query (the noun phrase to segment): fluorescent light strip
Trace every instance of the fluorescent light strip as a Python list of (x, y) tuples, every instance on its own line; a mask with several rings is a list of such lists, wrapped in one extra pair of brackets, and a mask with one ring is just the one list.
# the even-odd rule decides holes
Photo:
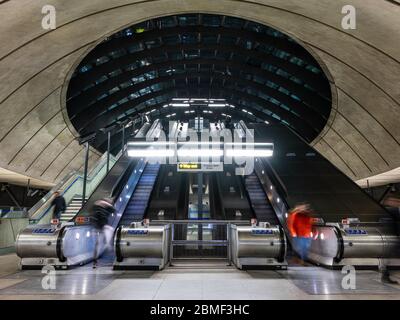
[(177, 151), (178, 157), (222, 157), (223, 155), (223, 150), (219, 149), (180, 149)]
[(155, 145), (158, 146), (163, 145), (161, 146), (178, 144), (179, 146), (192, 145), (220, 145), (241, 146), (245, 146), (243, 147), (252, 146), (258, 147), (263, 146), (271, 146), (275, 145), (273, 143), (255, 142), (254, 143), (248, 142), (234, 142), (228, 143), (213, 141), (199, 141), (179, 142), (177, 143), (173, 141), (135, 141), (133, 142), (128, 142), (129, 147), (130, 146), (151, 146)]
[(191, 105), (188, 103), (171, 103), (170, 106), (175, 107), (188, 107)]
[(257, 149), (253, 150), (239, 149), (229, 149), (227, 150), (226, 151), (226, 155), (229, 157), (270, 157), (274, 154), (272, 150)]
[(235, 145), (242, 146), (272, 146), (275, 144), (271, 143), (267, 143), (261, 142), (263, 143), (257, 142), (253, 142), (255, 143), (249, 142), (234, 142), (232, 143), (226, 143), (226, 145), (232, 145), (237, 146)]
[(135, 150), (130, 149), (132, 150), (128, 150), (128, 156), (131, 157), (135, 157), (140, 158), (145, 157), (171, 157), (175, 154), (174, 150), (162, 149), (141, 149)]
[[(220, 149), (181, 149), (177, 151), (177, 156), (180, 158), (185, 157), (189, 158), (196, 157), (221, 157), (224, 155), (224, 151)], [(132, 149), (128, 151), (128, 156), (131, 157), (171, 157), (175, 155), (175, 150), (171, 149)], [(270, 157), (273, 155), (273, 151), (271, 150), (260, 149), (256, 150), (236, 149), (227, 149), (226, 152), (226, 156), (231, 157)]]
[(172, 141), (145, 141), (147, 142), (140, 141), (136, 141), (134, 142), (128, 142), (128, 145), (135, 146), (144, 146), (161, 145), (172, 145), (176, 143)]
[(227, 105), (225, 104), (211, 103), (210, 104), (209, 102), (208, 107), (224, 107)]
[(202, 142), (203, 141), (200, 141), (196, 142), (179, 142), (178, 144), (179, 146), (184, 145), (184, 146), (187, 145), (220, 145), (224, 143), (222, 142), (218, 142), (212, 141), (206, 142), (208, 141)]

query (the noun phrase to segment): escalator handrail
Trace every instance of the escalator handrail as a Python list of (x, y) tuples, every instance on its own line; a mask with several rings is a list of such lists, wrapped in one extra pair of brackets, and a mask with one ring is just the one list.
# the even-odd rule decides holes
[[(36, 220), (40, 219), (44, 214), (46, 214), (49, 208), (43, 213), (41, 214), (39, 218), (34, 218), (35, 215), (37, 215), (41, 208), (43, 210), (46, 205), (49, 205), (49, 201), (51, 200), (54, 193), (58, 190), (66, 190), (76, 181), (77, 177), (74, 176), (76, 176), (76, 172), (71, 172), (68, 174), (56, 185), (38, 202), (28, 211), (28, 215), (30, 219), (33, 218)], [(72, 183), (71, 183), (67, 186), (66, 187), (67, 183), (73, 178), (75, 178)]]
[[(53, 197), (49, 197), (51, 198), (46, 199), (44, 203), (39, 208), (32, 216), (29, 216), (29, 224), (36, 223), (46, 216), (49, 212), (52, 207), (51, 204)], [(61, 195), (64, 195), (79, 179), (80, 181), (80, 177), (73, 174), (72, 174), (70, 178), (74, 178), (73, 180), (67, 187), (63, 188)], [(44, 208), (45, 207), (47, 208), (39, 214), (40, 210), (40, 209)], [(56, 191), (52, 191), (53, 194)], [(35, 216), (38, 215), (38, 217)], [(71, 179), (67, 180), (68, 181)]]
[(126, 178), (128, 171), (130, 174), (133, 164), (136, 162), (132, 161), (131, 161), (124, 171), (120, 176), (113, 186), (110, 192), (110, 197), (114, 197), (115, 194), (120, 192), (121, 186), (121, 181), (124, 181)]
[[(103, 187), (104, 189), (104, 187), (103, 183), (112, 170), (111, 168), (108, 173), (106, 175), (101, 183), (99, 183), (99, 184), (85, 203), (85, 204), (78, 212), (74, 217), (73, 219), (77, 219), (76, 218), (81, 216), (85, 216), (90, 212), (92, 204), (94, 203), (94, 201), (98, 200), (98, 198), (94, 198), (100, 190), (100, 194)], [(129, 167), (133, 170), (129, 170), (129, 174), (130, 172), (131, 174), (135, 167), (138, 162), (133, 160), (128, 162), (128, 164), (121, 175), (118, 178), (119, 183), (121, 184), (121, 176), (127, 175), (126, 174)], [(123, 160), (123, 156), (121, 156), (119, 160), (119, 161)], [(123, 188), (119, 188), (119, 192), (122, 192)], [(112, 199), (114, 199), (114, 204), (118, 197), (116, 197)], [(119, 163), (117, 162), (114, 164), (116, 165)], [(115, 187), (116, 183), (114, 183)], [(106, 192), (109, 194), (111, 193)], [(129, 176), (130, 178), (130, 173)]]
[(261, 161), (265, 169), (267, 169), (268, 173), (271, 173), (267, 175), (271, 180), (272, 183), (279, 189), (279, 193), (280, 193), (282, 197), (283, 194), (285, 199), (286, 198), (288, 194), (287, 190), (284, 184), (278, 175), (267, 160), (261, 159)]
[[(245, 196), (247, 201), (250, 205), (250, 209), (252, 213), (252, 216), (258, 219), (257, 215), (254, 208), (253, 203), (248, 190), (246, 186), (246, 182), (244, 177), (242, 177), (243, 185), (245, 186), (243, 191), (244, 195)], [(263, 189), (264, 193), (266, 192)], [(258, 180), (258, 177), (257, 178)]]
[[(220, 182), (220, 178), (219, 180), (218, 175), (216, 175), (215, 178), (217, 187), (217, 191), (220, 196), (222, 196), (222, 190)], [(220, 202), (222, 213), (223, 211), (223, 216), (226, 220), (226, 211), (224, 203), (225, 202), (221, 200)]]
[[(29, 211), (29, 217), (33, 217), (39, 209), (43, 207), (46, 203), (46, 202), (50, 200), (55, 191), (62, 191), (63, 195), (72, 184), (67, 185), (68, 181), (70, 181), (72, 177), (79, 178), (83, 178), (83, 175), (78, 171), (73, 171), (69, 173), (56, 185), (42, 198), (42, 200), (32, 207)], [(99, 172), (104, 166), (107, 160), (106, 154), (103, 154), (101, 158), (100, 158), (98, 162), (90, 172), (88, 175), (88, 180), (90, 180), (99, 173)], [(115, 162), (119, 158), (120, 154), (115, 157)], [(77, 181), (75, 179), (73, 183)]]
[[(28, 211), (29, 223), (37, 223), (47, 215), (50, 211), (54, 192), (61, 191), (61, 195), (64, 195), (76, 182), (84, 179), (83, 175), (77, 171), (73, 171), (68, 174), (55, 186), (34, 206)], [(88, 176), (88, 181), (91, 181), (101, 170), (106, 164), (107, 158), (105, 153), (98, 162), (90, 172)], [(121, 152), (112, 160), (116, 163), (122, 154)]]

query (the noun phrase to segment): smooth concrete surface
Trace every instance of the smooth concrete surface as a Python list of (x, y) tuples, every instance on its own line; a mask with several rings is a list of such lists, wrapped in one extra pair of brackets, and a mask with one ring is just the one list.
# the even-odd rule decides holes
[[(0, 38), (2, 45), (0, 49), (0, 149), (6, 151), (0, 153), (0, 167), (54, 183), (68, 170), (78, 168), (81, 162), (79, 148), (73, 139), (76, 134), (65, 114), (65, 95), (69, 75), (88, 50), (106, 36), (129, 25), (154, 17), (182, 13), (199, 12), (232, 15), (270, 25), (298, 39), (314, 54), (328, 72), (334, 86), (334, 109), (325, 129), (313, 143), (318, 150), (355, 181), (400, 167), (400, 129), (398, 125), (400, 99), (400, 6), (386, 0), (351, 0), (357, 11), (357, 30), (345, 30), (341, 29), (342, 7), (349, 4), (347, 0), (257, 0), (253, 1), (213, 0), (149, 0), (145, 1), (121, 0), (94, 0), (90, 1), (72, 0), (21, 0), (0, 3)], [(44, 5), (54, 5), (57, 13), (57, 30), (48, 31), (41, 28), (41, 10)]]
[(18, 271), (18, 259), (13, 253), (5, 256), (0, 256), (0, 300), (13, 299), (102, 299), (147, 300), (161, 300), (165, 299), (182, 300), (215, 300), (222, 299), (233, 300), (246, 299), (250, 300), (273, 299), (297, 300), (322, 299), (400, 299), (400, 285), (381, 284), (377, 271), (356, 271), (356, 290), (344, 290), (341, 285), (343, 275), (338, 271), (334, 271), (312, 266), (294, 266), (285, 271), (262, 270), (252, 271), (241, 271), (232, 266), (227, 266), (225, 262), (177, 262), (172, 266), (160, 271), (112, 271), (110, 265), (103, 265), (94, 270), (88, 265), (65, 271), (56, 271), (56, 288), (52, 290), (44, 290), (41, 285), (44, 274), (39, 270)]
[(391, 181), (393, 183), (399, 183), (400, 181), (400, 168), (396, 168), (387, 172), (370, 177), (356, 181), (356, 183), (360, 186), (364, 188), (366, 188), (369, 186), (378, 186), (385, 185), (387, 181)]
[(27, 218), (23, 218), (9, 219), (3, 218), (1, 219), (0, 220), (0, 249), (14, 247), (15, 242), (18, 234), (22, 229), (26, 228), (29, 223), (29, 219)]
[(0, 182), (4, 182), (22, 186), (27, 186), (28, 184), (33, 187), (46, 189), (50, 189), (55, 185), (52, 183), (46, 182), (41, 180), (32, 178), (25, 175), (19, 174), (15, 172), (0, 168)]

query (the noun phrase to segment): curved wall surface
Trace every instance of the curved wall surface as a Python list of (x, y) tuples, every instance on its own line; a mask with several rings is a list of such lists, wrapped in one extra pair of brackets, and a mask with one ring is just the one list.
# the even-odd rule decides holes
[[(65, 87), (73, 70), (90, 50), (107, 36), (130, 25), (160, 16), (188, 13), (207, 13), (234, 16), (268, 25), (289, 35), (298, 40), (319, 59), (326, 68), (336, 89), (331, 115), (321, 134), (311, 142), (322, 154), (355, 181), (400, 167), (400, 127), (397, 122), (400, 117), (400, 18), (400, 6), (385, 0), (352, 0), (357, 10), (357, 30), (345, 30), (341, 28), (342, 8), (348, 2), (341, 0), (305, 0), (300, 2), (296, 0), (256, 0), (252, 1), (210, 0), (179, 0), (138, 1), (116, 0), (101, 1), (61, 0), (19, 0), (0, 3), (0, 140), (0, 167), (42, 180), (53, 182), (58, 181), (69, 170), (82, 168), (83, 150), (75, 140), (77, 134), (65, 114)], [(41, 29), (42, 7), (49, 4), (54, 5), (57, 11), (57, 29), (49, 31)], [(93, 164), (100, 155), (92, 149), (90, 160)]]

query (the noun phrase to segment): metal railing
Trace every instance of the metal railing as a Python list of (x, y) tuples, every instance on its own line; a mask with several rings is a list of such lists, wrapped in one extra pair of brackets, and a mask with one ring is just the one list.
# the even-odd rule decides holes
[[(229, 264), (231, 263), (230, 234), (231, 225), (250, 225), (250, 221), (232, 220), (154, 220), (150, 223), (154, 225), (159, 224), (169, 224), (171, 227), (171, 233), (169, 258), (171, 265), (173, 259), (199, 258), (214, 259), (226, 259)], [(195, 232), (191, 234), (191, 230)]]
[[(68, 204), (75, 196), (82, 194), (82, 189), (83, 175), (77, 171), (73, 171), (68, 174), (55, 186), (34, 206), (28, 211), (29, 223), (34, 224), (40, 223), (48, 214), (51, 210), (51, 202), (55, 191), (61, 191), (61, 193)], [(100, 179), (106, 175), (105, 169), (107, 161), (107, 157), (104, 153), (103, 155), (88, 175), (88, 179), (89, 185), (86, 187), (91, 191), (94, 191), (95, 185), (90, 185), (90, 182), (97, 184), (102, 180)], [(117, 156), (109, 160), (114, 164), (122, 154), (121, 151)], [(101, 178), (99, 175), (102, 170), (105, 172), (101, 174)], [(86, 194), (90, 195), (90, 191)]]
[(0, 206), (0, 218), (10, 218), (8, 219), (17, 218), (27, 218), (28, 216), (28, 208), (19, 208), (3, 206)]

